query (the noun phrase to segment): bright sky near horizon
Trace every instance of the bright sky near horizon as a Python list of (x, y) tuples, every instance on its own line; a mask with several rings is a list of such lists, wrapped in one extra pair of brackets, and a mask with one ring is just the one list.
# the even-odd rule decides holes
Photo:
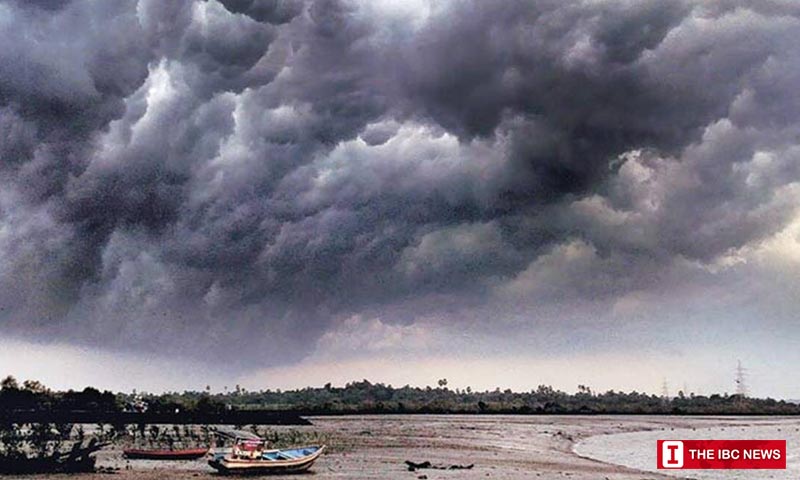
[(269, 0), (6, 0), (0, 4), (0, 131), (0, 373), (38, 379), (54, 387), (157, 391), (206, 387), (288, 388), (359, 380), (428, 386), (445, 376), (453, 387), (532, 389), (543, 382), (571, 392), (581, 383), (599, 389), (659, 391), (665, 377), (672, 391), (732, 392), (736, 361), (744, 362), (753, 395), (800, 399), (795, 367), (800, 363), (800, 95), (800, 4), (786, 0), (666, 0), (657, 2), (552, 0), (466, 1)]

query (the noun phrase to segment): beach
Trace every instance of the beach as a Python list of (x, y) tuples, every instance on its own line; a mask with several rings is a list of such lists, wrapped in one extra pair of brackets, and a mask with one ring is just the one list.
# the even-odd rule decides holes
[[(337, 478), (370, 479), (510, 479), (523, 478), (593, 480), (638, 480), (662, 478), (718, 478), (690, 472), (669, 472), (671, 477), (651, 470), (655, 467), (655, 438), (681, 438), (689, 432), (726, 431), (736, 436), (785, 434), (794, 438), (800, 422), (793, 418), (755, 417), (732, 417), (710, 418), (663, 416), (512, 416), (490, 415), (374, 415), (368, 416), (311, 417), (312, 427), (274, 427), (318, 432), (330, 440), (329, 451), (316, 462), (307, 476), (317, 479)], [(139, 480), (220, 478), (203, 460), (176, 462), (130, 461), (124, 459), (119, 448), (113, 446), (98, 453), (98, 468), (114, 473), (113, 478)], [(788, 478), (796, 459), (793, 444), (789, 441), (790, 468), (786, 471), (752, 472), (747, 478)], [(97, 473), (74, 475), (38, 475), (25, 478), (54, 480), (58, 478), (102, 478), (110, 475)], [(410, 472), (406, 461), (417, 463), (427, 462), (444, 469), (422, 469)]]

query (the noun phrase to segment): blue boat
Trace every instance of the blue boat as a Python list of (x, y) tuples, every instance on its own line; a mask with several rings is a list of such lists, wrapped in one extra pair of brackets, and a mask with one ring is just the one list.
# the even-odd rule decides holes
[(265, 449), (266, 443), (262, 438), (258, 440), (237, 438), (233, 447), (228, 449), (212, 450), (208, 455), (208, 465), (222, 473), (232, 473), (241, 474), (245, 473), (262, 474), (274, 473), (279, 474), (304, 472), (309, 469), (324, 451), (325, 446), (310, 446), (287, 449)]

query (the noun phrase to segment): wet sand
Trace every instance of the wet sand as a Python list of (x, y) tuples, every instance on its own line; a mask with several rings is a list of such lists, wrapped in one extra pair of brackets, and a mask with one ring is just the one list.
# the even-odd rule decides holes
[[(286, 428), (315, 430), (326, 434), (330, 439), (329, 452), (321, 457), (306, 475), (274, 476), (269, 478), (360, 479), (514, 479), (518, 478), (592, 480), (634, 480), (674, 478), (581, 457), (572, 450), (579, 440), (598, 435), (663, 429), (666, 436), (673, 429), (710, 427), (724, 425), (759, 425), (776, 419), (623, 416), (374, 416), (312, 417), (313, 426)], [(222, 478), (202, 461), (178, 462), (125, 461), (120, 450), (111, 448), (98, 453), (98, 467), (120, 468), (114, 475), (100, 474), (26, 476), (27, 479), (87, 479), (112, 478), (136, 480), (201, 479)], [(475, 464), (470, 470), (426, 470), (408, 471), (406, 459), (418, 463), (426, 461), (442, 466)]]
[(689, 439), (770, 440), (777, 439), (786, 441), (786, 469), (774, 470), (727, 470), (659, 471), (671, 475), (681, 477), (689, 473), (691, 477), (700, 480), (761, 480), (796, 479), (800, 478), (800, 418), (794, 417), (762, 419), (756, 422), (749, 419), (717, 421), (715, 426), (680, 428), (666, 432), (662, 430), (642, 431), (590, 437), (580, 441), (573, 449), (578, 454), (606, 462), (643, 470), (654, 470), (653, 448), (658, 439)]

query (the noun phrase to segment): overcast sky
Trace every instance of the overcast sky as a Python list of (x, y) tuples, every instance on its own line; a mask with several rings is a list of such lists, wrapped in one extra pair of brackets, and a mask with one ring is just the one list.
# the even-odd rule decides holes
[(674, 391), (731, 392), (737, 358), (748, 368), (752, 394), (799, 398), (800, 324), (800, 4), (792, 0), (581, 0), (480, 1), (368, 0), (1, 0), (0, 5), (0, 359), (0, 371), (62, 387), (98, 386), (126, 390), (245, 386), (252, 389), (340, 383), (356, 379), (425, 385), (447, 376), (453, 386), (533, 388), (544, 382), (572, 391), (580, 382), (595, 388), (658, 391), (665, 377)]

